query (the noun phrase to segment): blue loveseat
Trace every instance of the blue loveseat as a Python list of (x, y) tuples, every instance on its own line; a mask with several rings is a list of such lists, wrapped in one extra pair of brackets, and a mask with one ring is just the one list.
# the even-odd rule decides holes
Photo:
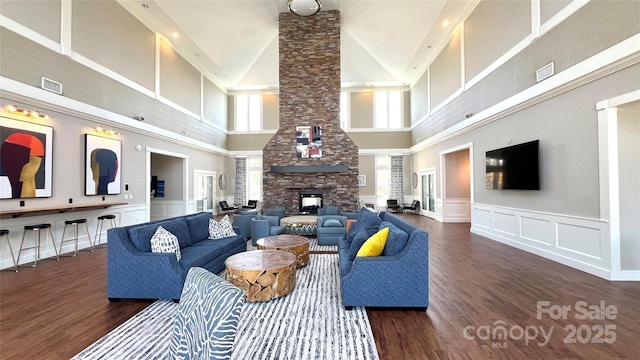
[[(208, 225), (212, 215), (209, 211), (200, 213), (110, 229), (107, 232), (108, 240), (107, 251), (107, 297), (112, 301), (122, 298), (155, 299), (179, 299), (186, 276), (191, 267), (201, 267), (217, 274), (225, 268), (224, 262), (229, 256), (246, 250), (248, 240), (242, 236), (236, 236), (213, 240), (209, 238)], [(151, 253), (150, 239), (160, 225), (176, 236), (180, 244), (181, 260), (177, 260), (175, 253)]]
[[(428, 270), (428, 233), (406, 222), (397, 216), (386, 212), (377, 214), (366, 209), (360, 209), (356, 222), (351, 225), (349, 232), (340, 238), (338, 243), (342, 298), (343, 306), (348, 309), (354, 306), (428, 308), (429, 275)], [(374, 257), (355, 257), (361, 245), (373, 234), (384, 227), (390, 227), (389, 235), (382, 255)]]

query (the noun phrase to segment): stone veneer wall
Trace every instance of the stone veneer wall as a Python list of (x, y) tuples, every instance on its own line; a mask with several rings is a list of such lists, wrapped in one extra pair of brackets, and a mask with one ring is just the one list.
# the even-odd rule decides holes
[[(289, 13), (281, 13), (279, 17), (279, 104), (280, 128), (263, 149), (263, 181), (264, 207), (284, 206), (288, 214), (297, 213), (299, 204), (299, 192), (313, 190), (322, 192), (324, 205), (339, 205), (343, 211), (357, 210), (359, 193), (357, 182), (358, 168), (358, 148), (348, 135), (340, 128), (339, 114), (341, 85), (340, 66), (340, 13), (336, 11), (322, 11), (313, 17), (299, 17)], [(298, 159), (296, 153), (296, 126), (322, 126), (322, 157)], [(317, 165), (328, 166), (339, 165), (346, 166), (347, 170), (342, 172), (271, 172), (271, 166), (313, 166)]]

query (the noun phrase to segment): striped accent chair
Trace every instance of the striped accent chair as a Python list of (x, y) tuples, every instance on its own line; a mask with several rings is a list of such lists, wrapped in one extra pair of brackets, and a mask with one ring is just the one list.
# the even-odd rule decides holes
[(202, 268), (194, 267), (189, 270), (187, 275), (178, 307), (171, 338), (170, 351), (170, 359), (230, 359), (233, 349), (236, 331), (245, 299), (244, 292), (218, 276)]

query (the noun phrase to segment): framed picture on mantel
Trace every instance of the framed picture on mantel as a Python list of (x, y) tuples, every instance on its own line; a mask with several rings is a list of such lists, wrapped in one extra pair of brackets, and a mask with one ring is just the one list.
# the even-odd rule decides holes
[(321, 126), (298, 126), (296, 129), (296, 153), (298, 158), (318, 158), (322, 157), (322, 133)]

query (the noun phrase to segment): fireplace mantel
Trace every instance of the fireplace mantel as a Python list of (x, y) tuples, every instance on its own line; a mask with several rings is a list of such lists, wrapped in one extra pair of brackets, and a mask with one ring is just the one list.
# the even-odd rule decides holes
[(277, 166), (273, 165), (270, 169), (270, 173), (316, 173), (339, 172), (348, 172), (349, 170), (346, 165), (299, 165)]

